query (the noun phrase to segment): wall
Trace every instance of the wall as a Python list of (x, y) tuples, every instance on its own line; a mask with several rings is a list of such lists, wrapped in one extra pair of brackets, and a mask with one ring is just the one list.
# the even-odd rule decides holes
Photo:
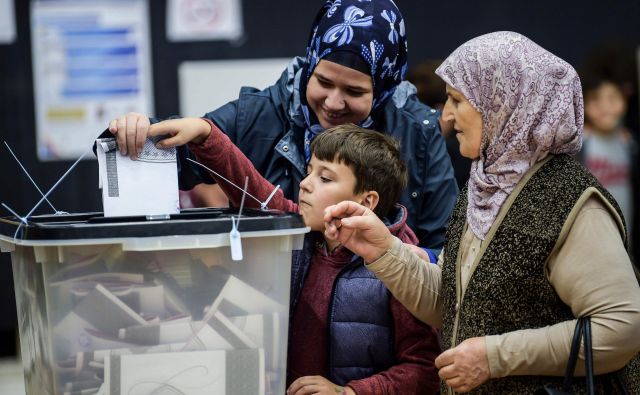
[[(591, 47), (612, 38), (640, 45), (640, 30), (637, 26), (640, 13), (640, 3), (636, 1), (614, 1), (610, 2), (541, 0), (533, 2), (499, 1), (470, 2), (397, 0), (405, 16), (409, 39), (410, 61), (415, 62), (429, 58), (442, 58), (466, 40), (483, 33), (498, 30), (516, 30), (526, 35), (576, 66)], [(168, 43), (165, 36), (166, 1), (150, 1), (153, 69), (156, 115), (163, 117), (179, 113), (178, 64), (186, 60), (240, 59), (289, 57), (303, 53), (310, 24), (320, 0), (243, 0), (245, 36), (236, 42)], [(69, 166), (70, 162), (38, 162), (36, 156), (30, 43), (29, 0), (18, 0), (16, 4), (18, 39), (13, 45), (0, 45), (0, 142), (7, 140), (42, 188), (48, 189)], [(100, 195), (97, 186), (97, 166), (95, 161), (84, 161), (50, 198), (61, 209), (72, 212), (101, 211)], [(0, 201), (8, 204), (20, 213), (24, 213), (39, 200), (39, 196), (11, 158), (4, 147), (0, 147)], [(7, 301), (11, 295), (8, 253), (0, 256), (0, 297)], [(1, 312), (0, 327), (14, 322)]]

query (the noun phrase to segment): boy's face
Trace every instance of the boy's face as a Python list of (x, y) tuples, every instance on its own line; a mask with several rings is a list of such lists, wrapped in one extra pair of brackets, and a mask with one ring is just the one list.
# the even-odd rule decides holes
[(299, 199), (299, 211), (307, 225), (314, 231), (324, 231), (323, 211), (327, 207), (338, 203), (345, 200), (355, 201), (359, 203), (363, 203), (366, 192), (355, 194), (356, 179), (354, 174), (350, 167), (342, 163), (336, 162), (323, 161), (318, 159), (313, 154), (307, 168), (307, 176), (300, 182)]
[(620, 122), (626, 111), (626, 102), (622, 93), (618, 86), (609, 82), (604, 82), (596, 89), (587, 93), (585, 99), (585, 117), (589, 126), (599, 132), (608, 134), (612, 132), (619, 126)]

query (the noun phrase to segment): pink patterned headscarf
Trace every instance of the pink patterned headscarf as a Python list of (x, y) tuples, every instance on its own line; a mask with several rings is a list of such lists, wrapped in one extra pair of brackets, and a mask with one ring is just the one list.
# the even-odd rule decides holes
[(467, 219), (471, 229), (476, 236), (484, 240), (502, 205), (528, 170), (537, 162), (552, 154), (575, 154), (580, 150), (582, 142), (584, 108), (580, 82), (577, 73), (569, 64), (518, 33), (504, 31), (491, 33), (474, 38), (457, 48), (436, 71), (445, 82), (462, 93), (482, 116), (483, 125), (480, 158), (473, 162), (468, 187)]

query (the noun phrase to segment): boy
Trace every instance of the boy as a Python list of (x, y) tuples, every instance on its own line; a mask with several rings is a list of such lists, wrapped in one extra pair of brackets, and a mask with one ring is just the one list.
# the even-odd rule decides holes
[[(345, 248), (324, 239), (323, 209), (344, 200), (352, 200), (367, 206), (382, 218), (387, 218), (390, 231), (406, 243), (417, 244), (417, 238), (406, 224), (406, 208), (395, 204), (407, 182), (407, 171), (396, 142), (385, 135), (347, 123), (321, 133), (311, 144), (312, 155), (307, 168), (307, 176), (300, 182), (299, 204), (286, 199), (280, 189), (269, 203), (269, 208), (300, 213), (312, 232), (306, 235), (303, 249), (293, 255), (291, 313), (288, 364), (288, 394), (335, 393), (349, 394), (416, 393), (424, 394), (437, 392), (439, 380), (433, 361), (440, 351), (434, 330), (414, 318), (364, 266), (363, 261)], [(251, 163), (216, 126), (211, 123), (211, 133), (202, 144), (189, 143), (189, 147), (201, 162), (239, 185), (244, 185), (245, 176), (249, 176), (249, 192), (261, 200), (266, 199), (274, 187), (257, 172)], [(243, 194), (222, 179), (217, 182), (236, 206)], [(255, 202), (246, 199), (246, 206), (255, 206)]]
[(638, 163), (638, 148), (630, 131), (624, 127), (623, 122), (627, 107), (627, 101), (622, 90), (622, 83), (611, 73), (586, 68), (581, 75), (585, 112), (585, 121), (583, 147), (580, 153), (580, 159), (583, 164), (614, 197), (621, 208), (629, 233), (629, 237), (636, 261), (640, 258), (638, 254), (638, 210), (637, 203), (640, 195), (639, 191), (637, 167), (633, 165)]

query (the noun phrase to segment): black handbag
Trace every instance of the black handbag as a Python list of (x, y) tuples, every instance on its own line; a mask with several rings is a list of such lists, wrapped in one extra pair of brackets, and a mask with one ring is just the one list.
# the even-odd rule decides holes
[[(568, 395), (573, 393), (572, 383), (580, 347), (581, 340), (584, 340), (585, 365), (586, 373), (586, 389), (588, 395), (595, 395), (593, 366), (592, 345), (591, 326), (590, 317), (586, 316), (578, 319), (574, 333), (570, 353), (565, 372), (562, 388), (560, 389), (547, 385), (533, 393), (536, 395)], [(618, 393), (625, 394), (630, 394), (616, 371), (599, 377), (604, 387), (605, 393), (612, 393), (614, 387), (617, 387)]]

